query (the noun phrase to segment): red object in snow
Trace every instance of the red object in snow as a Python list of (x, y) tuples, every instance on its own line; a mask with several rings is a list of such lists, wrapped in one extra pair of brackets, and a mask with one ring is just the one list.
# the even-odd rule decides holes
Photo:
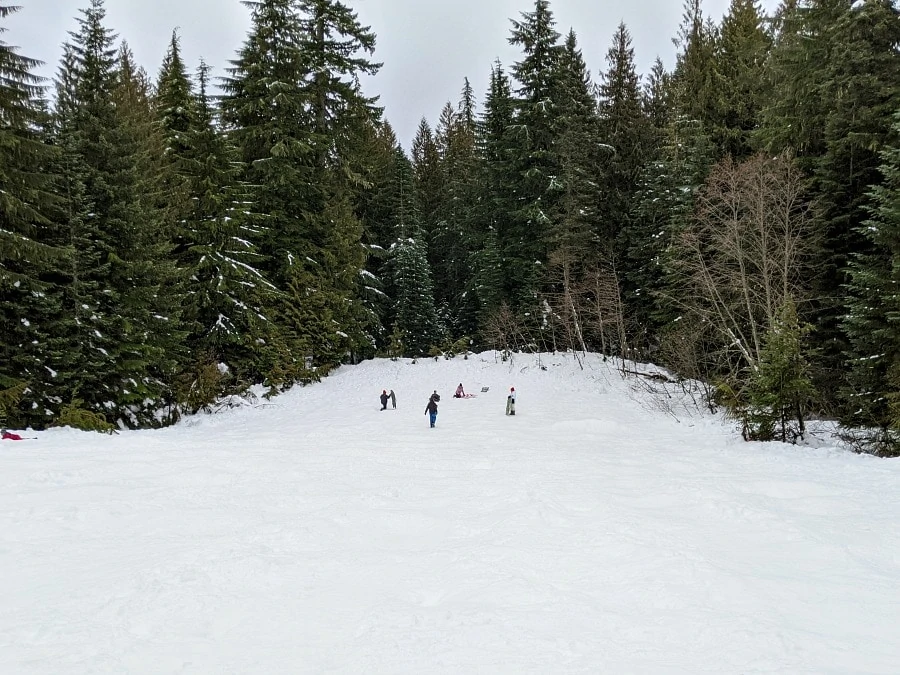
[(3, 430), (2, 435), (2, 440), (24, 440), (20, 435)]

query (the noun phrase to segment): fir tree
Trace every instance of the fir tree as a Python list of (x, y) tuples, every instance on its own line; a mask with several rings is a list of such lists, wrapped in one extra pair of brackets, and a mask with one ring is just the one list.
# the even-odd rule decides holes
[(441, 335), (434, 301), (432, 276), (426, 253), (425, 234), (419, 219), (412, 179), (413, 172), (409, 161), (398, 148), (397, 175), (398, 188), (396, 212), (398, 220), (395, 224), (396, 239), (390, 250), (391, 285), (389, 292), (394, 301), (394, 325), (407, 356), (416, 357), (428, 354), (431, 347), (439, 343)]
[[(45, 119), (40, 107), (40, 97), (43, 90), (42, 79), (31, 72), (42, 63), (19, 54), (13, 47), (0, 40), (0, 174), (0, 184), (4, 185), (0, 193), (0, 283), (21, 282), (37, 276), (35, 266), (42, 260), (60, 256), (61, 252), (41, 243), (40, 228), (48, 223), (48, 213), (54, 204), (51, 179), (44, 171), (53, 154), (53, 148), (41, 141), (39, 130)], [(21, 8), (0, 4), (0, 21)], [(0, 35), (6, 32), (7, 28), (0, 26)]]
[(65, 221), (68, 239), (77, 251), (69, 270), (64, 311), (71, 315), (68, 352), (82, 365), (77, 372), (67, 372), (70, 403), (77, 399), (90, 411), (106, 414), (127, 424), (152, 423), (155, 409), (166, 402), (181, 338), (171, 266), (166, 259), (169, 243), (158, 214), (151, 208), (146, 172), (151, 165), (149, 86), (145, 76), (135, 68), (126, 48), (116, 59), (115, 38), (103, 24), (105, 13), (101, 0), (94, 0), (79, 20), (79, 29), (65, 47), (57, 88), (56, 116), (65, 172)]
[(599, 220), (597, 234), (601, 240), (611, 246), (615, 241), (616, 247), (606, 251), (609, 256), (618, 257), (621, 251), (630, 246), (628, 229), (632, 220), (631, 211), (639, 178), (650, 142), (650, 127), (644, 113), (640, 79), (636, 72), (630, 34), (624, 24), (620, 24), (607, 54), (608, 70), (604, 73), (599, 89), (601, 138), (609, 150), (603, 154)]
[[(0, 186), (0, 289), (0, 343), (2, 350), (0, 361), (0, 398), (10, 401), (0, 412), (6, 425), (42, 426), (49, 421), (47, 411), (51, 407), (56, 370), (63, 361), (57, 355), (59, 344), (55, 332), (63, 320), (56, 271), (66, 263), (66, 251), (56, 229), (58, 200), (53, 195), (59, 155), (49, 141), (48, 117), (42, 95), (42, 80), (32, 72), (40, 63), (21, 54), (0, 40)], [(0, 5), (0, 21), (16, 11), (17, 7)], [(7, 30), (0, 25), (0, 35)]]
[(638, 209), (642, 177), (657, 157), (658, 132), (646, 112), (655, 108), (656, 122), (664, 125), (668, 110), (668, 77), (658, 62), (649, 98), (645, 98), (635, 66), (631, 37), (625, 25), (620, 23), (606, 56), (608, 67), (599, 86), (601, 138), (607, 150), (601, 155), (600, 193), (596, 234), (604, 244), (604, 256), (622, 270), (618, 276), (625, 305), (625, 313), (637, 333), (628, 337), (634, 347), (646, 346), (650, 339), (648, 313), (651, 309), (650, 287), (654, 285), (662, 241), (655, 237), (660, 231), (660, 223), (654, 218), (647, 218)]
[[(196, 126), (198, 112), (196, 108), (191, 82), (181, 55), (180, 41), (176, 30), (172, 35), (169, 46), (163, 60), (155, 89), (154, 104), (155, 115), (166, 141), (164, 152), (176, 162), (188, 154), (190, 145), (189, 139)], [(201, 74), (206, 75), (209, 69), (204, 69)]]
[(411, 154), (415, 178), (415, 188), (417, 196), (417, 203), (423, 227), (427, 233), (433, 231), (440, 216), (441, 205), (443, 201), (444, 177), (440, 151), (433, 130), (424, 117), (419, 124), (412, 143)]
[(717, 99), (715, 63), (716, 28), (702, 13), (701, 0), (684, 0), (683, 20), (674, 42), (679, 49), (674, 70), (670, 75), (658, 61), (642, 97), (642, 106), (648, 115), (646, 155), (637, 180), (634, 220), (622, 235), (624, 266), (625, 301), (640, 338), (634, 342), (650, 349), (658, 345), (660, 333), (675, 328), (678, 311), (667, 298), (671, 293), (670, 286), (678, 281), (674, 272), (672, 243), (685, 226), (697, 192), (703, 184), (717, 155), (709, 134), (709, 121), (713, 116)]
[[(896, 288), (900, 280), (900, 142), (884, 149), (881, 154), (882, 163), (880, 169), (884, 181), (870, 189), (872, 205), (870, 219), (864, 222), (861, 231), (872, 243), (872, 253), (856, 255), (851, 265), (850, 306), (843, 323), (850, 345), (848, 356), (850, 391), (845, 395), (851, 405), (842, 420), (847, 427), (857, 427), (861, 447), (877, 454), (895, 456), (900, 454), (900, 375), (900, 310)], [(895, 116), (894, 128), (900, 139), (900, 113)]]
[(104, 380), (112, 370), (111, 355), (115, 351), (110, 303), (118, 299), (103, 296), (110, 272), (113, 243), (109, 240), (103, 221), (110, 200), (105, 176), (100, 173), (107, 165), (108, 144), (100, 141), (103, 130), (114, 128), (114, 111), (111, 104), (115, 83), (115, 61), (114, 36), (101, 24), (105, 14), (101, 4), (92, 4), (79, 20), (80, 31), (71, 34), (72, 41), (64, 44), (62, 61), (58, 73), (55, 111), (58, 141), (62, 150), (64, 208), (67, 237), (77, 252), (68, 268), (63, 310), (72, 320), (67, 323), (68, 332), (66, 349), (81, 366), (78, 372), (60, 372), (65, 381), (65, 396), (61, 403), (71, 403), (80, 397), (93, 412), (104, 413), (103, 403), (114, 400), (114, 394)]
[(471, 280), (470, 262), (475, 216), (472, 203), (476, 187), (474, 97), (467, 80), (462, 93), (462, 99), (456, 109), (448, 104), (442, 111), (436, 134), (436, 142), (440, 156), (444, 186), (438, 220), (429, 234), (429, 254), (432, 272), (436, 281), (435, 300), (443, 314), (442, 318), (455, 339), (473, 331), (476, 326), (472, 320), (477, 307), (471, 302), (476, 298), (467, 294)]
[(672, 101), (677, 114), (688, 120), (699, 122), (708, 127), (716, 109), (719, 95), (719, 85), (715, 65), (717, 33), (715, 25), (708, 19), (704, 17), (701, 6), (703, 0), (684, 0), (684, 10), (682, 22), (674, 42), (679, 49), (676, 59), (676, 64), (672, 77)]
[[(374, 49), (374, 36), (343, 3), (328, 0), (263, 0), (251, 3), (253, 27), (224, 84), (223, 109), (249, 170), (246, 179), (257, 186), (258, 208), (265, 215), (268, 234), (260, 250), (270, 259), (268, 274), (279, 289), (295, 289), (279, 298), (278, 316), (289, 321), (285, 335), (306, 336), (299, 344), (285, 346), (283, 372), (292, 372), (297, 352), (312, 356), (316, 364), (328, 369), (370, 340), (362, 331), (361, 278), (365, 263), (361, 240), (363, 231), (353, 211), (352, 163), (348, 159), (360, 130), (374, 111), (373, 103), (360, 92), (359, 75), (374, 73), (379, 67), (365, 56)], [(316, 306), (327, 307), (330, 318), (314, 336), (296, 322), (317, 312)], [(308, 309), (296, 306), (307, 302)]]
[(794, 301), (788, 300), (781, 309), (778, 317), (766, 334), (758, 365), (752, 374), (748, 386), (746, 410), (742, 414), (745, 440), (793, 442), (805, 439), (805, 420), (809, 409), (816, 396), (804, 345), (804, 339), (812, 327), (800, 325)]
[(268, 258), (263, 272), (279, 289), (284, 290), (296, 268), (314, 260), (316, 255), (307, 223), (323, 207), (321, 189), (315, 184), (316, 158), (309, 141), (313, 123), (309, 94), (300, 87), (309, 73), (305, 55), (296, 47), (302, 39), (300, 17), (295, 0), (261, 0), (246, 3), (251, 10), (251, 31), (223, 81), (222, 115), (240, 152), (240, 159), (246, 168), (243, 179), (255, 187), (257, 211), (265, 216), (267, 234), (261, 244), (261, 252)]
[(297, 0), (302, 18), (301, 50), (308, 55), (306, 87), (315, 117), (314, 134), (311, 140), (318, 173), (317, 182), (324, 187), (323, 209), (318, 219), (313, 221), (312, 239), (321, 242), (321, 258), (317, 273), (320, 293), (327, 296), (336, 320), (331, 338), (344, 338), (344, 353), (333, 351), (328, 363), (337, 365), (350, 353), (370, 352), (373, 336), (365, 330), (367, 313), (362, 303), (365, 258), (362, 246), (362, 226), (355, 215), (352, 201), (357, 179), (352, 158), (358, 151), (355, 144), (361, 129), (371, 118), (380, 116), (382, 110), (375, 106), (375, 100), (362, 94), (360, 76), (376, 74), (382, 64), (371, 61), (376, 39), (370, 28), (361, 24), (356, 13), (343, 3), (333, 0)]
[(513, 65), (512, 71), (519, 85), (516, 91), (514, 124), (509, 129), (514, 142), (510, 147), (510, 168), (517, 185), (517, 205), (509, 228), (497, 230), (504, 259), (507, 291), (514, 307), (536, 318), (542, 266), (547, 262), (548, 237), (553, 215), (557, 210), (561, 190), (558, 161), (555, 152), (559, 62), (563, 51), (548, 0), (535, 0), (534, 11), (522, 13), (522, 20), (512, 20), (513, 28), (508, 41), (523, 48), (523, 59)]
[(799, 165), (812, 176), (812, 193), (823, 209), (823, 256), (818, 267), (813, 340), (819, 349), (817, 384), (829, 400), (836, 401), (845, 370), (844, 356), (847, 346), (839, 325), (846, 310), (844, 301), (850, 261), (854, 255), (871, 253), (871, 243), (856, 226), (865, 219), (869, 189), (880, 183), (878, 151), (895, 138), (891, 130), (892, 116), (900, 106), (900, 55), (895, 48), (900, 40), (900, 14), (891, 0), (867, 0), (858, 4), (845, 0), (810, 0), (802, 3), (786, 3), (779, 14), (779, 28), (771, 61), (771, 72), (775, 84), (762, 116), (761, 140), (773, 151), (791, 150), (796, 154)]
[(179, 246), (175, 254), (180, 269), (189, 280), (184, 315), (189, 332), (188, 343), (193, 362), (224, 364), (238, 383), (260, 379), (264, 375), (254, 354), (271, 329), (263, 308), (263, 298), (275, 289), (260, 272), (261, 257), (255, 243), (263, 233), (251, 214), (249, 188), (239, 183), (239, 164), (226, 136), (218, 131), (208, 93), (209, 67), (202, 63), (198, 70), (196, 94), (184, 70), (174, 65), (180, 62), (177, 43), (173, 42), (163, 67), (156, 101), (158, 118), (168, 140), (166, 154), (173, 162), (178, 177), (185, 182), (188, 198), (180, 219)]
[(479, 303), (479, 327), (482, 332), (492, 316), (500, 309), (504, 302), (504, 286), (503, 263), (497, 235), (492, 225), (482, 237), (481, 247), (472, 255), (474, 272), (473, 279)]
[(829, 106), (824, 78), (824, 66), (833, 58), (834, 36), (831, 31), (850, 4), (847, 0), (814, 0), (800, 3), (795, 0), (785, 0), (779, 8), (774, 19), (775, 31), (771, 55), (765, 71), (768, 94), (764, 100), (757, 143), (774, 154), (789, 149), (794, 152), (802, 170), (809, 172), (812, 168), (811, 159), (824, 153), (825, 145), (823, 133)]
[(693, 209), (697, 193), (704, 183), (714, 161), (715, 148), (699, 122), (677, 119), (669, 123), (665, 129), (658, 157), (647, 163), (640, 178), (635, 229), (629, 238), (631, 245), (626, 249), (625, 258), (628, 273), (627, 302), (646, 346), (654, 346), (661, 331), (672, 325), (679, 313), (668, 298), (673, 294), (670, 287), (678, 282), (674, 267), (672, 244), (683, 230)]
[(478, 201), (481, 193), (479, 161), (477, 151), (477, 127), (475, 94), (469, 82), (465, 79), (455, 117), (453, 132), (450, 136), (445, 161), (447, 181), (447, 219), (450, 224), (449, 232), (451, 237), (456, 237), (455, 255), (449, 278), (452, 285), (448, 293), (451, 305), (451, 315), (448, 322), (454, 338), (469, 337), (477, 332), (478, 297), (475, 288), (473, 254), (477, 250), (482, 226)]
[(514, 104), (509, 80), (500, 64), (496, 62), (491, 72), (490, 83), (481, 117), (476, 127), (476, 150), (479, 161), (481, 189), (475, 201), (479, 207), (475, 218), (483, 225), (472, 234), (473, 272), (479, 304), (479, 323), (483, 327), (486, 320), (509, 298), (499, 234), (511, 231), (520, 186), (514, 178), (511, 166), (515, 142), (512, 135)]
[(371, 118), (362, 129), (359, 138), (357, 158), (359, 163), (358, 171), (362, 179), (357, 185), (355, 198), (356, 214), (363, 228), (363, 244), (367, 256), (365, 269), (362, 273), (362, 301), (368, 316), (368, 325), (373, 337), (373, 348), (379, 350), (388, 346), (390, 338), (386, 328), (391, 322), (391, 303), (385, 289), (390, 280), (386, 268), (387, 252), (394, 238), (395, 210), (397, 188), (396, 173), (396, 163), (397, 151), (401, 152), (394, 131), (388, 122)]
[(751, 135), (758, 126), (765, 88), (764, 68), (771, 42), (765, 30), (763, 15), (757, 0), (732, 0), (728, 11), (723, 19), (717, 43), (716, 58), (716, 69), (719, 94), (711, 131), (712, 140), (718, 149), (721, 156), (730, 155), (736, 160), (744, 159), (752, 153)]
[(596, 148), (599, 133), (596, 101), (591, 94), (592, 86), (574, 31), (569, 31), (561, 58), (558, 85), (558, 116), (555, 121), (556, 127), (554, 153), (559, 161), (561, 190), (558, 211), (555, 215), (548, 236), (551, 251), (563, 252), (565, 258), (577, 258), (580, 264), (591, 265), (597, 248), (597, 241), (593, 232), (597, 219), (598, 189), (596, 172), (597, 164)]
[(659, 144), (660, 131), (666, 127), (672, 116), (671, 92), (672, 94), (671, 74), (667, 72), (661, 60), (657, 57), (652, 67), (642, 91), (642, 105), (647, 119), (655, 133), (654, 137), (653, 150), (658, 150)]
[(117, 403), (129, 424), (139, 426), (157, 423), (157, 410), (162, 404), (171, 402), (173, 378), (184, 359), (184, 332), (181, 322), (183, 287), (172, 257), (172, 230), (159, 207), (158, 189), (160, 180), (157, 150), (159, 143), (154, 130), (149, 77), (135, 65), (130, 51), (124, 43), (119, 51), (113, 100), (116, 126), (108, 131), (118, 151), (111, 158), (109, 184), (114, 190), (108, 213), (108, 238), (116, 237), (108, 284), (118, 295), (116, 361), (115, 385), (118, 390)]

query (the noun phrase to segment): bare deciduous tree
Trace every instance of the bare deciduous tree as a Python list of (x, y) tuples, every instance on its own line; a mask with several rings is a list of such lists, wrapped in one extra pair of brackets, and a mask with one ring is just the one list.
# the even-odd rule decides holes
[(813, 229), (815, 213), (803, 194), (802, 176), (788, 156), (773, 158), (758, 155), (739, 165), (727, 159), (715, 167), (699, 195), (693, 218), (677, 241), (678, 253), (676, 263), (682, 285), (669, 299), (689, 314), (707, 323), (720, 342), (722, 359), (754, 368), (759, 362), (765, 336), (777, 320), (782, 307), (790, 301), (801, 303), (807, 296), (803, 281), (809, 278), (810, 265), (817, 246)]
[(522, 348), (527, 341), (523, 333), (522, 325), (508, 305), (504, 303), (490, 315), (484, 325), (482, 332), (484, 339), (497, 350), (508, 356), (511, 351), (516, 351)]
[[(801, 438), (805, 428), (803, 417), (814, 393), (807, 374), (801, 342), (805, 329), (793, 309), (807, 298), (805, 282), (812, 277), (811, 265), (818, 247), (815, 235), (816, 211), (803, 194), (802, 176), (788, 156), (769, 158), (759, 155), (739, 165), (727, 159), (714, 168), (698, 196), (693, 217), (675, 242), (674, 266), (679, 283), (669, 299), (684, 311), (682, 317), (693, 328), (697, 339), (675, 334), (682, 344), (668, 346), (669, 355), (676, 355), (689, 372), (697, 364), (709, 371), (704, 378), (715, 383), (714, 396), (741, 425), (745, 439), (771, 439), (778, 428), (785, 439), (790, 425)], [(696, 349), (694, 355), (685, 355), (684, 349)]]
[(580, 292), (577, 275), (580, 264), (578, 254), (572, 247), (564, 247), (552, 252), (549, 256), (547, 268), (553, 290), (547, 293), (547, 299), (555, 320), (562, 329), (566, 347), (584, 353), (588, 351), (585, 341), (582, 315), (584, 299)]
[(579, 290), (579, 295), (585, 299), (584, 318), (585, 326), (599, 342), (602, 353), (611, 355), (615, 354), (624, 359), (632, 357), (630, 353), (625, 311), (618, 274), (614, 262), (606, 259), (600, 259), (594, 268), (585, 275)]

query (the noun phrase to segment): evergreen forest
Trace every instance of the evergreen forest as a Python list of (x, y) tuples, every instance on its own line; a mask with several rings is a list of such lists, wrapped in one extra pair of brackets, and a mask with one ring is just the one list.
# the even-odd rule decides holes
[(380, 106), (359, 82), (378, 71), (375, 34), (340, 0), (248, 0), (251, 29), (225, 68), (185, 63), (177, 30), (151, 75), (106, 22), (103, 0), (86, 0), (51, 81), (34, 74), (40, 64), (9, 43), (4, 21), (21, 8), (0, 2), (0, 424), (17, 428), (63, 425), (96, 430), (163, 426), (264, 385), (267, 396), (320, 379), (339, 365), (379, 357), (440, 358), (481, 350), (591, 352), (658, 365), (677, 381), (702, 383), (700, 404), (732, 415), (747, 440), (799, 441), (810, 418), (833, 418), (857, 452), (900, 457), (900, 4), (895, 0), (784, 0), (770, 17), (756, 0), (734, 0), (718, 23), (704, 13), (703, 0), (686, 0), (674, 40), (678, 56), (670, 71), (658, 59), (648, 73), (637, 73), (629, 28), (621, 24), (610, 38), (604, 64), (586, 64), (576, 31), (557, 26), (550, 0), (534, 0), (510, 21), (508, 40), (521, 54), (516, 62), (485, 64), (490, 86), (478, 93), (463, 79), (442, 110), (424, 112), (411, 147), (403, 148)]

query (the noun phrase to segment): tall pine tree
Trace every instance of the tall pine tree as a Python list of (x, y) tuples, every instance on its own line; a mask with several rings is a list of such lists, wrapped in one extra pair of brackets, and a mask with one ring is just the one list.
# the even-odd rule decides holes
[(512, 72), (517, 82), (514, 120), (509, 132), (514, 142), (510, 149), (510, 166), (516, 186), (517, 204), (509, 227), (498, 230), (498, 238), (503, 256), (506, 291), (513, 307), (531, 316), (532, 321), (539, 319), (539, 298), (542, 267), (546, 264), (548, 252), (548, 236), (561, 194), (560, 171), (555, 151), (559, 64), (563, 51), (548, 0), (536, 0), (533, 11), (522, 13), (521, 20), (514, 20), (509, 43), (523, 48), (523, 58), (512, 66)]
[(487, 320), (509, 299), (505, 282), (505, 268), (499, 234), (512, 231), (519, 186), (512, 172), (512, 165), (515, 142), (513, 138), (514, 102), (508, 77), (500, 64), (496, 63), (492, 68), (489, 87), (481, 117), (476, 126), (476, 150), (479, 163), (479, 183), (482, 189), (476, 193), (476, 220), (482, 224), (472, 234), (472, 261), (475, 289), (479, 304), (479, 326), (483, 328)]
[[(53, 174), (58, 166), (58, 155), (47, 141), (48, 121), (42, 98), (42, 80), (33, 73), (39, 62), (17, 53), (16, 49), (0, 40), (0, 186), (0, 288), (0, 343), (2, 350), (0, 361), (0, 416), (6, 424), (20, 426), (45, 424), (54, 393), (49, 389), (61, 360), (53, 357), (58, 349), (54, 323), (60, 319), (61, 307), (55, 272), (66, 263), (66, 254), (54, 222), (57, 204)], [(0, 22), (20, 8), (0, 5)], [(7, 30), (0, 26), (0, 36)]]
[[(816, 328), (811, 338), (821, 352), (817, 363), (817, 384), (830, 401), (837, 400), (845, 371), (844, 356), (847, 346), (840, 324), (846, 311), (845, 287), (849, 280), (848, 265), (853, 256), (871, 253), (871, 243), (857, 226), (867, 217), (868, 190), (880, 182), (878, 151), (893, 139), (892, 116), (900, 106), (900, 54), (895, 47), (900, 41), (900, 11), (891, 0), (806, 0), (784, 4), (778, 16), (778, 32), (772, 54), (770, 69), (774, 84), (763, 112), (760, 136), (769, 151), (793, 151), (800, 166), (811, 175), (812, 193), (823, 210), (823, 253), (816, 282), (816, 301), (811, 318)], [(853, 408), (853, 401), (847, 401), (848, 411)]]
[[(870, 219), (862, 223), (861, 231), (872, 243), (872, 252), (856, 255), (851, 265), (851, 302), (843, 324), (849, 339), (849, 391), (846, 395), (849, 405), (843, 419), (844, 424), (855, 429), (861, 448), (880, 455), (900, 456), (900, 334), (900, 304), (896, 290), (900, 277), (900, 142), (882, 150), (880, 170), (884, 181), (872, 188), (870, 195), (873, 205)], [(895, 117), (894, 130), (900, 140), (900, 112)]]
[(375, 37), (344, 4), (330, 0), (264, 0), (250, 3), (253, 28), (224, 82), (223, 110), (248, 169), (246, 179), (257, 187), (259, 211), (265, 216), (267, 233), (261, 250), (271, 260), (266, 271), (281, 292), (275, 314), (286, 329), (280, 380), (287, 382), (301, 369), (307, 355), (325, 371), (372, 340), (360, 330), (365, 312), (361, 299), (365, 261), (361, 245), (362, 229), (352, 209), (353, 182), (347, 157), (362, 125), (372, 116), (373, 103), (360, 92), (359, 76), (379, 68), (365, 56), (373, 51)]
[(168, 184), (181, 191), (185, 198), (168, 205), (175, 217), (177, 247), (173, 254), (182, 275), (187, 280), (184, 314), (190, 360), (186, 369), (194, 377), (211, 365), (234, 376), (228, 386), (260, 380), (264, 374), (256, 354), (271, 329), (262, 306), (265, 295), (274, 289), (258, 269), (262, 261), (255, 242), (262, 234), (252, 215), (249, 191), (239, 180), (240, 165), (227, 137), (218, 131), (208, 91), (209, 67), (203, 63), (199, 68), (196, 93), (181, 58), (177, 35), (173, 37), (161, 69), (154, 101), (156, 121), (164, 140), (164, 168), (169, 175)]
[(177, 290), (168, 256), (170, 235), (151, 203), (152, 186), (147, 175), (152, 163), (149, 83), (124, 46), (117, 58), (112, 32), (103, 25), (105, 13), (101, 0), (93, 0), (66, 46), (60, 71), (56, 111), (65, 169), (66, 221), (69, 237), (78, 252), (70, 268), (65, 310), (71, 316), (68, 353), (77, 355), (83, 367), (70, 374), (70, 401), (129, 425), (149, 424), (156, 420), (155, 409), (170, 400), (170, 387), (182, 337), (179, 324)]
[(434, 300), (432, 275), (426, 252), (425, 233), (420, 222), (412, 179), (413, 171), (409, 161), (398, 147), (397, 168), (397, 202), (395, 211), (397, 218), (395, 225), (396, 238), (390, 249), (391, 295), (394, 299), (394, 328), (406, 356), (415, 357), (427, 355), (432, 346), (439, 344), (441, 336)]
[(753, 149), (751, 138), (752, 134), (758, 126), (760, 110), (763, 104), (765, 88), (764, 68), (771, 44), (770, 38), (765, 29), (765, 20), (757, 0), (732, 0), (728, 11), (722, 21), (716, 52), (716, 69), (719, 94), (711, 126), (712, 141), (717, 147), (721, 156), (729, 155), (739, 161), (749, 156)]

